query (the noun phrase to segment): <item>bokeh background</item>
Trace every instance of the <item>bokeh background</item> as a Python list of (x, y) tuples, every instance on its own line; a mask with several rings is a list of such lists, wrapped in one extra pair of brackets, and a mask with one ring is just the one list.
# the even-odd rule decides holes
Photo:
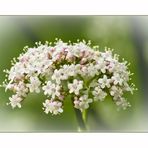
[[(94, 103), (93, 110), (89, 110), (88, 119), (89, 132), (148, 132), (148, 40), (148, 16), (0, 16), (0, 83), (2, 83), (5, 78), (5, 74), (3, 73), (3, 69), (9, 69), (11, 65), (10, 61), (11, 61), (13, 57), (17, 57), (22, 51), (23, 47), (27, 45), (32, 47), (36, 41), (54, 41), (56, 37), (61, 39), (66, 42), (70, 41), (75, 42), (79, 39), (91, 40), (93, 45), (99, 45), (101, 51), (103, 51), (105, 46), (113, 48), (115, 53), (118, 53), (122, 59), (123, 58), (131, 63), (130, 70), (135, 74), (132, 77), (132, 82), (135, 83), (138, 90), (132, 95), (127, 95), (131, 103), (132, 107), (124, 111), (117, 111), (116, 107), (112, 102), (110, 98), (108, 98), (103, 102)], [(64, 106), (64, 113), (57, 116), (53, 116), (50, 114), (46, 115), (42, 109), (42, 103), (46, 97), (41, 94), (30, 94), (24, 102), (21, 109), (11, 109), (11, 107), (6, 105), (11, 92), (5, 92), (4, 88), (0, 88), (0, 132), (77, 132), (78, 123), (70, 100), (67, 99)]]

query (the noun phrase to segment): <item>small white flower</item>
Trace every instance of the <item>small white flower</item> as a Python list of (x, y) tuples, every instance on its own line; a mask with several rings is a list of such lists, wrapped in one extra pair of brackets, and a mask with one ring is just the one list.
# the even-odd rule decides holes
[(107, 70), (106, 63), (102, 57), (100, 58), (99, 58), (95, 67), (97, 67), (95, 68), (99, 70), (103, 73), (106, 73), (106, 68)]
[(89, 103), (92, 103), (94, 101), (92, 99), (88, 98), (88, 95), (84, 95), (79, 98), (77, 97), (74, 98), (74, 102), (75, 108), (82, 110), (81, 111), (81, 112), (86, 109), (89, 108)]
[(85, 73), (89, 76), (94, 77), (94, 76), (99, 74), (99, 72), (95, 66), (96, 65), (91, 64), (89, 65), (88, 65), (87, 69), (87, 73)]
[(101, 53), (102, 57), (107, 61), (112, 61), (113, 60), (112, 53), (110, 50), (106, 50), (105, 52)]
[(63, 73), (65, 74), (65, 78), (63, 79), (66, 79), (70, 76), (74, 76), (78, 73), (77, 69), (78, 65), (70, 64), (72, 65), (63, 65)]
[(65, 80), (68, 79), (68, 68), (65, 70), (64, 68), (59, 70), (60, 74), (60, 78), (61, 80)]
[(111, 73), (115, 72), (116, 70), (117, 72), (117, 65), (116, 67), (117, 62), (114, 60), (112, 60), (112, 62), (111, 60), (107, 66), (108, 71)]
[(45, 103), (43, 103), (44, 108), (44, 112), (47, 114), (50, 112), (51, 113), (55, 115), (56, 115), (63, 112), (62, 105), (62, 103), (58, 101), (46, 100), (45, 99)]
[(113, 78), (111, 78), (114, 84), (115, 85), (120, 84), (118, 85), (122, 85), (123, 81), (123, 80), (119, 74), (117, 73), (116, 73), (111, 77)]
[(51, 80), (56, 80), (56, 83), (60, 84), (61, 82), (61, 74), (59, 70), (55, 69), (53, 74), (51, 78), (53, 79)]
[(30, 84), (29, 82), (26, 86), (29, 88), (30, 92), (34, 92), (39, 93), (40, 92), (40, 88), (41, 82), (37, 77), (30, 77)]
[(130, 103), (128, 102), (127, 101), (125, 98), (121, 97), (117, 99), (119, 100), (116, 101), (116, 105), (124, 109), (124, 111), (127, 107), (131, 107)]
[(53, 99), (57, 96), (59, 97), (60, 95), (60, 86), (55, 84), (56, 83), (53, 83), (50, 81), (49, 80), (45, 86), (44, 85), (42, 89), (44, 90), (44, 94), (47, 95), (51, 96)]
[(123, 92), (122, 89), (115, 86), (112, 86), (110, 91), (110, 95), (115, 97), (112, 99), (116, 100), (118, 97), (122, 96)]
[(103, 101), (104, 101), (104, 100), (107, 95), (107, 93), (103, 91), (102, 90), (101, 88), (97, 86), (98, 87), (95, 87), (94, 91), (92, 91), (93, 96), (94, 94), (94, 101), (99, 101), (97, 100)]
[(104, 78), (99, 78), (98, 81), (100, 85), (101, 88), (105, 88), (105, 87), (109, 88), (110, 86), (110, 78), (109, 80), (105, 74), (103, 77)]
[(75, 80), (74, 78), (73, 83), (69, 83), (68, 85), (69, 91), (69, 93), (75, 93), (77, 96), (79, 93), (79, 92), (83, 87), (83, 81), (80, 81), (76, 79)]
[(13, 88), (15, 92), (16, 92), (18, 96), (21, 96), (26, 97), (26, 96), (28, 92), (28, 88), (27, 88), (25, 83), (21, 81), (19, 83), (14, 85), (14, 88)]
[(10, 102), (11, 103), (7, 103), (9, 104), (13, 107), (11, 108), (19, 107), (17, 108), (21, 108), (21, 102), (23, 99), (17, 95), (11, 95), (13, 96), (9, 98)]
[(80, 43), (75, 43), (74, 45), (69, 47), (69, 48), (67, 56), (70, 57), (78, 57), (82, 58), (87, 56), (87, 54), (88, 56), (90, 52), (89, 52), (91, 48), (84, 43), (82, 42), (78, 42)]

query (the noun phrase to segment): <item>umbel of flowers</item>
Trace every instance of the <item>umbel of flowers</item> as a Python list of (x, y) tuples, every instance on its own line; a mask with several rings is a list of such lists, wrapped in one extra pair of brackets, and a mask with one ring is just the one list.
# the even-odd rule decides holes
[(131, 105), (124, 96), (123, 98), (123, 94), (128, 91), (132, 93), (134, 89), (134, 84), (129, 84), (130, 76), (132, 75), (128, 69), (129, 64), (125, 61), (119, 61), (118, 55), (112, 54), (112, 50), (105, 48), (105, 52), (101, 52), (95, 47), (91, 47), (90, 42), (86, 43), (85, 41), (74, 43), (65, 43), (61, 40), (57, 40), (54, 44), (46, 42), (45, 44), (37, 43), (35, 47), (31, 48), (25, 47), (23, 52), (17, 59), (13, 59), (12, 66), (10, 70), (5, 70), (7, 77), (3, 84), (6, 90), (11, 90), (15, 93), (9, 99), (9, 103), (13, 108), (17, 107), (21, 108), (22, 103), (29, 93), (36, 92), (34, 93), (39, 93), (43, 91), (46, 98), (44, 103), (43, 101), (43, 108), (45, 113), (48, 114), (49, 112), (55, 115), (62, 113), (64, 108), (64, 101), (67, 96), (71, 96), (73, 102), (74, 108), (78, 109), (81, 111), (88, 109), (91, 103), (99, 101), (103, 101), (109, 95), (111, 96), (114, 103), (119, 107), (125, 109)]

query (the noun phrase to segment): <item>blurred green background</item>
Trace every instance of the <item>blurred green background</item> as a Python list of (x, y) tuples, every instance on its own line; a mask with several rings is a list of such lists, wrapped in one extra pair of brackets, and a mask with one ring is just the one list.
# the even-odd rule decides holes
[[(105, 46), (109, 47), (114, 49), (114, 53), (118, 53), (121, 59), (123, 58), (131, 63), (130, 70), (135, 74), (132, 77), (132, 82), (135, 83), (138, 90), (133, 95), (129, 94), (126, 95), (131, 103), (132, 107), (124, 111), (117, 111), (116, 106), (112, 103), (111, 98), (107, 98), (104, 102), (99, 102), (93, 105), (94, 109), (89, 112), (88, 117), (88, 123), (90, 132), (148, 132), (148, 89), (148, 41), (147, 43), (148, 35), (148, 16), (0, 16), (0, 83), (2, 83), (5, 77), (2, 69), (9, 69), (11, 65), (10, 61), (11, 61), (13, 57), (17, 57), (22, 51), (23, 47), (27, 45), (32, 47), (36, 41), (53, 41), (56, 37), (61, 39), (66, 42), (70, 41), (75, 42), (79, 39), (91, 40), (93, 45), (98, 45), (103, 52)], [(11, 106), (7, 106), (8, 99), (12, 92), (6, 92), (5, 94), (4, 88), (0, 88), (0, 132), (76, 132), (78, 124), (72, 105), (71, 100), (66, 99), (64, 107), (64, 113), (57, 116), (53, 116), (50, 114), (46, 115), (42, 109), (42, 102), (47, 98), (42, 94), (30, 94), (24, 101), (21, 109), (11, 109)]]

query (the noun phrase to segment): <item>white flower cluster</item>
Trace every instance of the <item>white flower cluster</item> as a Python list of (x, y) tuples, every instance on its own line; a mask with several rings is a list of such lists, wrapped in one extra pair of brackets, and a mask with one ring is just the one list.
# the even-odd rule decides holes
[(90, 43), (86, 43), (85, 41), (72, 44), (70, 43), (65, 43), (61, 40), (57, 40), (54, 45), (48, 43), (42, 44), (39, 42), (36, 47), (30, 48), (26, 47), (24, 48), (25, 52), (21, 54), (18, 58), (13, 60), (12, 66), (10, 70), (6, 70), (7, 76), (7, 83), (5, 80), (4, 84), (5, 88), (11, 90), (16, 94), (9, 98), (10, 102), (9, 103), (13, 108), (17, 107), (21, 108), (21, 103), (27, 95), (28, 93), (33, 92), (40, 93), (38, 92), (43, 91), (47, 98), (43, 104), (44, 112), (48, 114), (49, 112), (56, 115), (63, 112), (63, 102), (67, 96), (71, 96), (73, 103), (74, 107), (82, 111), (88, 109), (90, 104), (96, 101), (104, 101), (107, 95), (112, 96), (113, 100), (117, 106), (121, 107), (125, 110), (130, 105), (127, 100), (123, 96), (124, 92), (129, 91), (132, 93), (134, 89), (134, 85), (129, 83), (131, 73), (128, 70), (128, 65), (126, 61), (119, 62), (118, 56), (112, 54), (112, 50), (107, 49), (103, 52), (101, 52), (94, 47), (90, 47)]

